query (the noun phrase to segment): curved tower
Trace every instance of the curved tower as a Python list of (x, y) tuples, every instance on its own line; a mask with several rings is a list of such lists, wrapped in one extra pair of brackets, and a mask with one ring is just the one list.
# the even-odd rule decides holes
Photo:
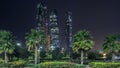
[(50, 45), (52, 50), (55, 48), (60, 48), (60, 44), (59, 35), (59, 29), (58, 20), (57, 11), (55, 9), (51, 11), (49, 16), (50, 22), (50, 26), (49, 24), (50, 28), (50, 42), (51, 40)]

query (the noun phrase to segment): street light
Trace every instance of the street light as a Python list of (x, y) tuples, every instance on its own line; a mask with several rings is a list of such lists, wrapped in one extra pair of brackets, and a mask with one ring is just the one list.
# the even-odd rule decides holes
[(103, 56), (106, 57), (106, 53), (104, 53)]
[(105, 61), (106, 55), (106, 53), (103, 53), (103, 57)]
[(41, 49), (44, 47), (40, 46), (40, 50)]
[(50, 50), (54, 50), (55, 47), (53, 46), (49, 47), (52, 49)]
[(20, 46), (21, 46), (21, 42), (20, 44), (19, 42), (15, 45)]

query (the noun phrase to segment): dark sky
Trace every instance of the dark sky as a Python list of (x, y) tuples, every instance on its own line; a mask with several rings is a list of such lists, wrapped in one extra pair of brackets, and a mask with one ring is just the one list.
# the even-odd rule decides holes
[[(79, 30), (85, 29), (90, 31), (91, 32), (93, 37), (94, 37), (95, 43), (94, 49), (100, 49), (102, 45), (104, 39), (108, 34), (113, 33), (120, 33), (120, 4), (119, 0), (46, 0), (46, 4), (48, 7), (48, 9), (55, 9), (55, 7), (58, 11), (58, 14), (60, 26), (61, 32), (62, 45), (64, 45), (64, 30), (62, 30), (66, 27), (64, 27), (65, 23), (64, 16), (66, 11), (68, 11), (68, 10), (72, 12), (73, 24), (73, 34), (74, 34)], [(0, 0), (0, 29), (4, 29), (12, 31), (14, 35), (18, 37), (19, 40), (23, 40), (24, 42), (24, 37), (26, 32), (27, 32), (32, 28), (34, 28), (37, 24), (35, 21), (36, 9), (36, 5), (42, 0)]]

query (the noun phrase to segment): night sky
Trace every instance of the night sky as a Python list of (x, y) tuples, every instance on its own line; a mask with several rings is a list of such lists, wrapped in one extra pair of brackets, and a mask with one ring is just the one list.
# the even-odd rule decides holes
[[(48, 7), (48, 9), (57, 9), (58, 11), (58, 17), (60, 26), (61, 38), (62, 45), (65, 45), (64, 32), (65, 26), (65, 22), (64, 17), (65, 19), (65, 13), (66, 11), (70, 11), (72, 12), (73, 26), (73, 34), (75, 34), (78, 30), (82, 30), (84, 29), (89, 30), (94, 38), (95, 42), (94, 50), (95, 49), (100, 49), (102, 45), (103, 41), (107, 35), (108, 35), (111, 33), (120, 33), (120, 2), (116, 0), (80, 0), (46, 0), (46, 4)], [(0, 29), (4, 29), (12, 31), (14, 35), (18, 37), (18, 39), (24, 42), (25, 41), (24, 39), (25, 33), (30, 31), (31, 28), (36, 28), (34, 27), (38, 24), (35, 21), (36, 11), (36, 7), (39, 2), (41, 2), (41, 0), (0, 0)]]

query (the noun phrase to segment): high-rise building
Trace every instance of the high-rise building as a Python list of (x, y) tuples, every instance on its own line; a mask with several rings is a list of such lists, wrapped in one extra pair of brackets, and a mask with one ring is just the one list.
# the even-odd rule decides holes
[[(37, 11), (36, 20), (38, 24), (37, 30), (38, 29), (39, 29), (44, 32), (44, 33), (46, 36), (46, 44), (41, 47), (45, 48), (48, 52), (51, 48), (53, 50), (55, 48), (60, 48), (61, 47), (60, 42), (60, 37), (59, 26), (57, 13), (56, 9), (52, 10), (53, 11), (48, 11), (47, 6), (45, 4), (41, 2), (41, 4), (40, 2), (37, 6)], [(65, 46), (65, 50), (70, 50), (68, 49), (72, 47), (72, 18), (71, 17), (72, 13), (71, 12), (67, 12), (66, 15), (66, 20), (65, 18), (66, 22), (66, 36), (67, 46)]]
[(51, 40), (50, 45), (52, 50), (55, 48), (60, 48), (60, 44), (59, 35), (59, 27), (58, 20), (57, 11), (55, 9), (51, 11), (49, 16), (50, 22), (49, 27), (50, 25), (50, 42)]
[(38, 23), (38, 27), (36, 27), (44, 32), (45, 32), (46, 27), (48, 23), (47, 15), (48, 17), (47, 10), (47, 6), (43, 5), (45, 4), (39, 3), (37, 6), (37, 13), (36, 18)]
[(39, 3), (37, 6), (37, 13), (36, 17), (38, 25), (37, 29), (39, 29), (45, 34), (46, 38), (46, 44), (42, 46), (44, 47), (42, 48), (46, 48), (44, 49), (49, 50), (50, 45), (50, 41), (49, 28), (48, 20), (49, 16), (48, 17), (49, 14), (48, 13), (47, 6), (42, 3)]
[(72, 45), (72, 15), (71, 17), (72, 13), (71, 12), (67, 12), (66, 15), (66, 37), (67, 45), (66, 43), (67, 47), (66, 45), (66, 50), (69, 50), (70, 47), (71, 49)]

